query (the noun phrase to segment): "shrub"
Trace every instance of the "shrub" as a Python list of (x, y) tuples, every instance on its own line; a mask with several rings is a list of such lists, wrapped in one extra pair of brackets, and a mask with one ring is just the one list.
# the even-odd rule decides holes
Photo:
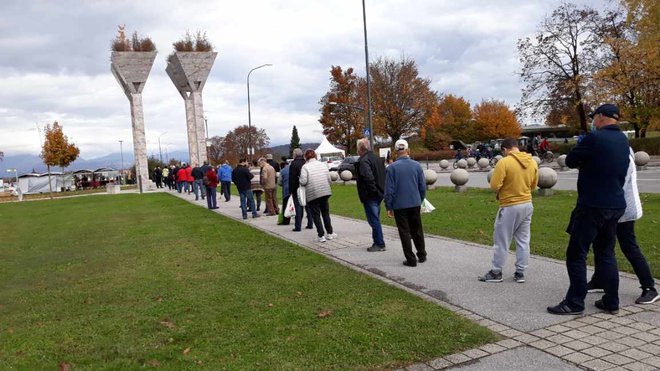
[(419, 151), (411, 150), (411, 158), (417, 161), (426, 161), (427, 159), (430, 161), (438, 161), (443, 159), (447, 159), (449, 160), (455, 158), (455, 151), (451, 150), (447, 150), (431, 151), (428, 150), (424, 151)]
[(212, 45), (208, 39), (205, 32), (197, 31), (194, 37), (187, 31), (183, 38), (173, 43), (173, 45), (175, 52), (207, 52), (215, 50)]
[(646, 138), (639, 138), (631, 139), (630, 142), (631, 146), (635, 152), (640, 151), (644, 151), (651, 155), (660, 155), (660, 137), (654, 137), (650, 138), (648, 137)]
[(123, 27), (119, 30), (119, 35), (112, 41), (111, 46), (112, 51), (123, 52), (128, 51), (145, 52), (149, 52), (156, 51), (156, 47), (152, 40), (148, 37), (140, 38), (137, 32), (134, 32), (131, 37), (130, 42), (125, 36)]

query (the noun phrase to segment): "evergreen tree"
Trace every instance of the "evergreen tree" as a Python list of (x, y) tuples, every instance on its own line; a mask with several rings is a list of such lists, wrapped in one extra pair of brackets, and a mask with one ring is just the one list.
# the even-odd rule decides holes
[(294, 124), (292, 131), (292, 133), (289, 147), (289, 158), (292, 158), (292, 154), (294, 149), (299, 147), (300, 145), (300, 140), (296, 126)]

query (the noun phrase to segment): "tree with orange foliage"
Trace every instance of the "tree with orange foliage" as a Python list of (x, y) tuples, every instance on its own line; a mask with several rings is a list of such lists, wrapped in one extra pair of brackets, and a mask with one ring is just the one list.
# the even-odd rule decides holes
[(330, 72), (331, 76), (330, 81), (330, 90), (320, 99), (321, 109), (321, 116), (319, 120), (323, 128), (323, 133), (330, 142), (345, 147), (348, 153), (357, 153), (356, 143), (358, 139), (363, 138), (363, 130), (365, 126), (365, 119), (364, 106), (360, 104), (359, 79), (354, 73), (354, 69), (350, 67), (344, 70), (339, 66), (332, 66)]
[(45, 138), (40, 157), (42, 158), (48, 169), (50, 198), (52, 198), (52, 185), (50, 179), (51, 176), (50, 171), (51, 166), (58, 166), (63, 169), (67, 167), (78, 158), (80, 151), (73, 143), (69, 143), (68, 137), (63, 134), (62, 126), (55, 121), (52, 126), (47, 125), (45, 129)]
[(484, 100), (473, 108), (473, 112), (475, 123), (476, 140), (486, 140), (510, 137), (517, 138), (521, 132), (521, 127), (515, 114), (504, 101), (494, 100)]
[(370, 65), (369, 69), (372, 80), (372, 99), (374, 131), (380, 135), (386, 134), (393, 142), (404, 136), (410, 135), (419, 132), (426, 122), (432, 107), (437, 100), (437, 94), (430, 89), (430, 80), (419, 77), (416, 63), (413, 59), (402, 58), (398, 61), (384, 58), (380, 58), (374, 63)]
[[(228, 133), (227, 134), (222, 141), (221, 150), (225, 159), (232, 163), (237, 163), (239, 158), (247, 155), (249, 144), (254, 150), (254, 156), (259, 157), (265, 154), (270, 140), (264, 129), (260, 129), (254, 126), (243, 125), (237, 127)], [(250, 158), (249, 154), (246, 158)]]
[(474, 141), (474, 134), (472, 118), (472, 113), (469, 102), (462, 97), (458, 97), (451, 94), (447, 94), (438, 99), (431, 107), (430, 112), (424, 125), (420, 131), (420, 135), (424, 140), (426, 147), (430, 149), (438, 149), (445, 143), (452, 139), (470, 142)]

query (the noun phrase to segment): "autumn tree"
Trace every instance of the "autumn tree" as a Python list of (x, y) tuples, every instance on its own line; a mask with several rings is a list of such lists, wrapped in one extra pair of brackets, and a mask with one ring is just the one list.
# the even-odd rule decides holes
[(339, 66), (332, 66), (330, 72), (330, 87), (328, 91), (320, 100), (321, 108), (320, 107), (321, 116), (319, 120), (323, 128), (323, 133), (330, 142), (345, 147), (348, 153), (356, 153), (356, 146), (357, 140), (363, 136), (363, 131), (365, 124), (364, 106), (360, 106), (359, 90), (358, 85), (358, 78), (354, 73), (353, 68), (348, 67), (345, 71)]
[(521, 128), (514, 111), (510, 109), (508, 105), (503, 101), (491, 99), (493, 100), (484, 100), (473, 108), (473, 113), (476, 137), (477, 140), (488, 140), (500, 138), (512, 137), (516, 138), (520, 136)]
[(438, 97), (430, 88), (430, 79), (420, 78), (416, 63), (413, 59), (402, 57), (399, 61), (385, 58), (379, 59), (369, 67), (372, 84), (372, 98), (374, 134), (389, 136), (393, 142), (404, 136), (410, 135), (418, 132), (426, 122), (432, 107)]
[(270, 140), (264, 129), (260, 129), (254, 126), (243, 125), (237, 127), (231, 131), (225, 136), (222, 147), (224, 158), (233, 163), (236, 163), (240, 157), (248, 157), (248, 149), (250, 144), (254, 151), (254, 155), (257, 156), (264, 155), (269, 144)]
[(289, 147), (289, 158), (293, 158), (293, 150), (300, 147), (300, 140), (296, 126), (294, 124), (292, 131)]
[(469, 102), (462, 97), (458, 97), (451, 94), (447, 94), (441, 96), (431, 107), (429, 115), (424, 125), (420, 131), (420, 135), (424, 140), (427, 148), (434, 149), (439, 149), (439, 146), (450, 140), (462, 140), (468, 142), (475, 141), (474, 124), (472, 120), (472, 113)]
[(581, 129), (587, 131), (587, 121), (585, 109), (585, 89), (596, 68), (598, 42), (593, 32), (594, 20), (597, 15), (595, 11), (587, 7), (579, 8), (575, 5), (565, 2), (560, 5), (552, 14), (543, 21), (534, 37), (518, 40), (517, 46), (522, 66), (520, 73), (521, 79), (525, 83), (520, 107), (522, 112), (530, 112), (534, 115), (545, 115), (555, 103), (553, 99), (564, 96), (554, 89), (562, 89), (570, 93), (570, 100), (575, 106), (576, 115), (579, 117)]
[(51, 166), (58, 166), (63, 169), (69, 166), (72, 162), (76, 160), (80, 153), (78, 148), (73, 143), (69, 143), (68, 138), (63, 133), (62, 127), (56, 120), (51, 127), (51, 125), (47, 125), (45, 129), (45, 138), (40, 156), (43, 160), (47, 167), (49, 179), (49, 189), (52, 199), (52, 185), (50, 181), (51, 172), (50, 170)]
[(208, 159), (210, 164), (216, 164), (214, 165), (220, 164), (223, 159), (224, 153), (223, 149), (223, 145), (224, 137), (216, 136), (212, 136), (214, 137), (209, 138), (210, 142), (210, 146), (208, 148)]
[(645, 136), (646, 130), (654, 122), (660, 120), (660, 52), (658, 46), (660, 39), (660, 27), (657, 22), (660, 6), (657, 1), (643, 0), (622, 0), (620, 8), (608, 12), (595, 23), (595, 31), (601, 43), (604, 63), (595, 75), (593, 87), (593, 99), (598, 102), (609, 101), (618, 104), (625, 119), (633, 125), (636, 137)]

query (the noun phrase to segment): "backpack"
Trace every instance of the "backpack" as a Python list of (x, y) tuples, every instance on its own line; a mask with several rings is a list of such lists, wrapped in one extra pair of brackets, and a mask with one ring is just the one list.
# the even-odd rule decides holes
[(205, 175), (204, 174), (203, 181), (203, 185), (208, 186), (210, 183), (208, 177)]

